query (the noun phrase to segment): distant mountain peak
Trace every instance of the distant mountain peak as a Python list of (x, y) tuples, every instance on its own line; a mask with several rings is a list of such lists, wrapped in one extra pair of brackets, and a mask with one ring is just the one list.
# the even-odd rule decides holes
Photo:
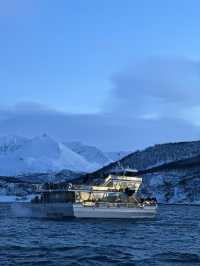
[(30, 138), (13, 135), (4, 136), (0, 137), (0, 176), (13, 176), (40, 173), (58, 172), (64, 170), (79, 172), (86, 172), (88, 173), (97, 170), (113, 161), (110, 156), (94, 146), (84, 144), (79, 141), (75, 141), (63, 143), (56, 140), (44, 132), (43, 134)]
[(45, 132), (44, 134), (30, 138), (12, 135), (4, 136), (0, 137), (0, 175), (12, 176), (35, 173), (42, 173), (57, 172), (64, 169), (79, 172), (90, 172), (98, 169), (112, 161), (102, 152), (102, 151), (95, 147), (83, 144), (79, 141), (69, 142), (68, 144), (59, 142), (47, 134)]

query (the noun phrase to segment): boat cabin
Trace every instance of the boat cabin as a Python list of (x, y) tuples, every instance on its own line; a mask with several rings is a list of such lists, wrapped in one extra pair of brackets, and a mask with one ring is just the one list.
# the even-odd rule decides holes
[(138, 191), (140, 186), (142, 182), (142, 178), (137, 176), (137, 170), (127, 169), (129, 170), (118, 170), (111, 172), (105, 180), (104, 183), (104, 187), (106, 184), (106, 186), (115, 188), (117, 190), (122, 190), (122, 191), (128, 188), (135, 191), (135, 193)]
[(40, 191), (43, 192), (32, 200), (33, 203), (46, 203), (83, 202), (91, 203), (92, 202), (127, 202), (136, 201), (136, 195), (140, 186), (142, 182), (142, 178), (137, 176), (137, 171), (128, 169), (129, 170), (118, 170), (111, 172), (105, 180), (100, 185), (96, 186), (76, 185), (69, 184), (68, 188), (62, 189), (51, 189)]
[(117, 202), (135, 201), (136, 199), (135, 197), (142, 182), (142, 178), (137, 176), (137, 170), (119, 170), (111, 172), (101, 185), (95, 186), (87, 186), (81, 185), (77, 186), (73, 186), (70, 190), (75, 192), (75, 202), (100, 202), (104, 201)]

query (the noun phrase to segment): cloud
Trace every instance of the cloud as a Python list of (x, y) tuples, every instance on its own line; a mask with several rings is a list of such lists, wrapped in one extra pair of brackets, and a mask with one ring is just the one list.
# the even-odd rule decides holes
[(114, 86), (113, 85), (114, 108), (117, 112), (121, 111), (134, 113), (137, 117), (153, 119), (158, 118), (175, 118), (184, 119), (185, 111), (200, 106), (200, 61), (183, 58), (169, 58), (153, 57), (139, 62), (135, 62), (128, 70), (115, 74), (112, 79)]
[(4, 112), (5, 117), (7, 118), (0, 121), (0, 135), (14, 134), (33, 137), (31, 136), (39, 135), (46, 133), (59, 140), (66, 141), (75, 140), (79, 140), (88, 144), (95, 145), (104, 150), (132, 150), (145, 147), (152, 144), (170, 141), (175, 141), (196, 138), (198, 135), (198, 131), (196, 127), (192, 127), (188, 123), (178, 119), (143, 120), (145, 119), (136, 118), (131, 120), (125, 116), (121, 117), (113, 113), (107, 114), (87, 114), (67, 114), (51, 110), (29, 110), (29, 112), (22, 112), (21, 107), (18, 111), (15, 107), (15, 112), (11, 111)]
[(0, 109), (0, 135), (11, 134), (34, 136), (46, 133), (62, 141), (80, 140), (88, 144), (95, 145), (104, 150), (132, 150), (145, 147), (150, 145), (172, 141), (180, 141), (196, 139), (200, 138), (200, 104), (199, 100), (200, 94), (200, 71), (199, 62), (193, 60), (178, 58), (151, 58), (138, 62), (136, 62), (126, 70), (114, 75), (112, 79), (112, 92), (107, 102), (107, 106), (103, 112), (92, 114), (73, 114), (61, 112), (39, 104), (30, 102), (22, 103), (15, 106)]
[(15, 107), (15, 112), (9, 111), (4, 111), (4, 116), (5, 118), (0, 121), (0, 134), (3, 135), (12, 134), (28, 136), (32, 136), (39, 135), (45, 133), (50, 135), (57, 139), (64, 141), (79, 140), (92, 145), (96, 145), (102, 148), (111, 147), (116, 147), (116, 150), (120, 145), (116, 145), (116, 141), (115, 132), (120, 132), (121, 126), (116, 123), (110, 121), (112, 120), (109, 115), (97, 114), (66, 114), (61, 112), (49, 110), (43, 110), (39, 111), (33, 110), (28, 112), (22, 112), (20, 108), (19, 112)]

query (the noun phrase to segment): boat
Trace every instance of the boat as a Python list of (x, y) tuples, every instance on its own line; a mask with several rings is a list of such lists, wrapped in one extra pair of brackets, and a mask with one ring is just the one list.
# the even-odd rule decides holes
[(56, 189), (52, 188), (41, 191), (30, 203), (24, 203), (23, 207), (28, 208), (34, 214), (41, 217), (61, 218), (65, 217), (86, 218), (121, 218), (125, 219), (147, 218), (151, 218), (155, 217), (157, 210), (157, 202), (155, 198), (147, 198), (145, 199), (138, 196), (138, 192), (142, 182), (142, 178), (138, 176), (137, 170), (127, 169), (116, 170), (108, 174), (107, 178), (102, 183), (94, 185), (84, 185), (86, 184), (78, 185), (69, 183), (67, 187), (60, 189)]

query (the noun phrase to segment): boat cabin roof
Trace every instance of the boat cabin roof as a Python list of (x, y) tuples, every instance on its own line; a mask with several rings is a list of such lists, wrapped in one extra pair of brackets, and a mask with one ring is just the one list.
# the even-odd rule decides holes
[(136, 176), (138, 171), (135, 169), (116, 169), (109, 173), (111, 175), (124, 176), (128, 176), (132, 177)]

